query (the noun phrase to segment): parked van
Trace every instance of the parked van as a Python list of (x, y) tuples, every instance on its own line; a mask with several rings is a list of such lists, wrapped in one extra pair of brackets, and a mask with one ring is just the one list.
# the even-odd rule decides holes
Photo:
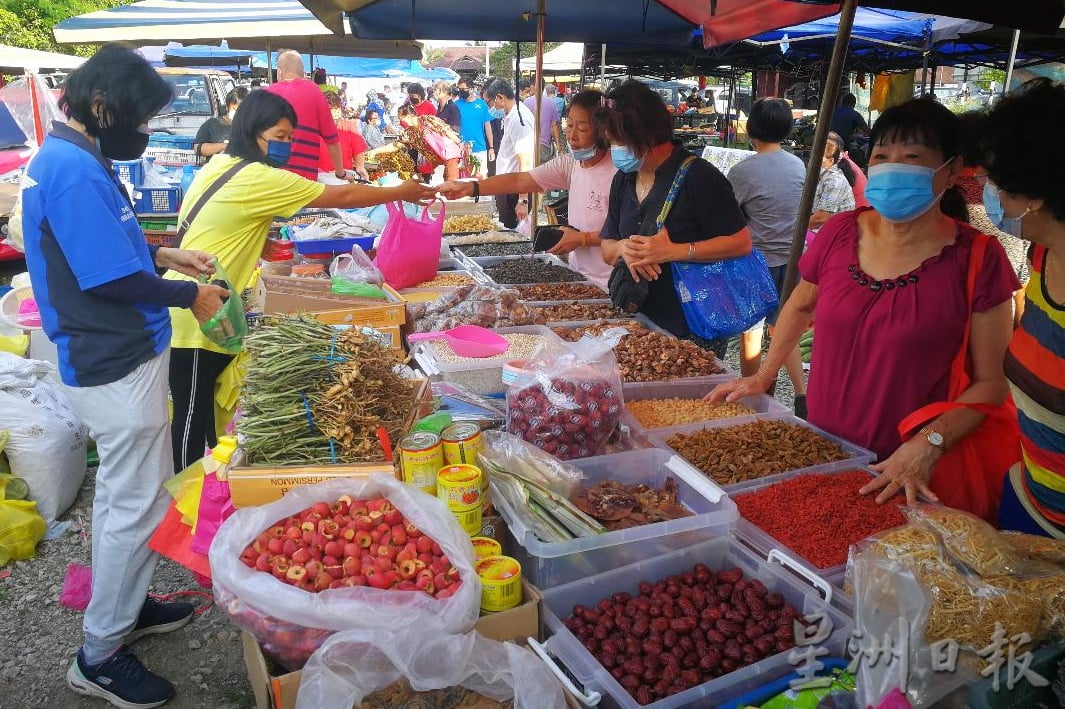
[(201, 125), (213, 116), (221, 117), (226, 110), (225, 97), (237, 85), (231, 75), (223, 71), (210, 69), (158, 68), (158, 73), (172, 86), (174, 97), (150, 122), (152, 131), (182, 135), (195, 135)]

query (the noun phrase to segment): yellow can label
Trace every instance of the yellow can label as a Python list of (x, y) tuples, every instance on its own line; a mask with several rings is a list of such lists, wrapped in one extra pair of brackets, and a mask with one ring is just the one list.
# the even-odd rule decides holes
[(471, 536), (480, 534), (482, 524), (481, 487), (483, 475), (478, 467), (471, 465), (450, 465), (440, 469), (437, 475), (437, 497), (444, 502), (456, 517), (461, 527)]
[(438, 438), (433, 434), (425, 434), (427, 438), (411, 441), (414, 436), (410, 436), (401, 443), (400, 456), (400, 465), (404, 482), (417, 487), (431, 495), (435, 495), (437, 487), (437, 473), (443, 465), (444, 458), (443, 451)]
[(452, 513), (456, 518), (461, 528), (468, 534), (472, 536), (481, 533), (483, 521), (482, 508), (478, 505), (466, 510), (452, 510)]
[(521, 567), (518, 561), (510, 557), (501, 556), (483, 558), (475, 563), (475, 570), (482, 584), (482, 592), (481, 609), (486, 612), (499, 612), (518, 606), (522, 599), (521, 576)]
[(502, 555), (502, 547), (500, 543), (492, 538), (480, 536), (471, 537), (475, 557), (475, 561), (489, 557)]
[(484, 444), (479, 425), (472, 423), (453, 424), (441, 433), (445, 462), (450, 465), (459, 464), (467, 464), (476, 465), (478, 461), (478, 452), (484, 449)]

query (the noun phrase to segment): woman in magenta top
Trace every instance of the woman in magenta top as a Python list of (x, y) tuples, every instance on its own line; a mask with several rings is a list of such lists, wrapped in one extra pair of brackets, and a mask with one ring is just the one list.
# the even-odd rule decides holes
[[(801, 280), (784, 307), (767, 357), (757, 375), (719, 386), (707, 398), (733, 400), (768, 389), (785, 357), (814, 318), (818, 329), (806, 400), (811, 424), (875, 451), (883, 474), (862, 492), (880, 491), (880, 502), (904, 489), (911, 502), (918, 492), (936, 500), (928, 484), (939, 456), (980, 424), (984, 416), (969, 409), (952, 410), (927, 423), (920, 433), (903, 444), (897, 429), (901, 420), (924, 405), (947, 400), (951, 364), (960, 347), (968, 314), (966, 279), (975, 230), (945, 212), (964, 214), (964, 205), (952, 189), (963, 168), (959, 153), (957, 118), (946, 108), (929, 100), (913, 100), (883, 113), (871, 132), (870, 171), (866, 195), (873, 207), (840, 214), (829, 220), (800, 262)], [(988, 246), (975, 288), (969, 352), (973, 382), (957, 401), (1000, 405), (1009, 391), (1002, 364), (1011, 329), (1011, 297), (1018, 284), (1003, 249), (993, 240)]]

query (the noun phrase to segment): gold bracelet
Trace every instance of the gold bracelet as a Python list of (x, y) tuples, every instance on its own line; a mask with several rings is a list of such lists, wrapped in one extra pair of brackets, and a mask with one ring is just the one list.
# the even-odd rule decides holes
[(580, 244), (581, 248), (585, 248), (588, 246), (587, 239), (587, 234), (584, 232), (580, 232)]

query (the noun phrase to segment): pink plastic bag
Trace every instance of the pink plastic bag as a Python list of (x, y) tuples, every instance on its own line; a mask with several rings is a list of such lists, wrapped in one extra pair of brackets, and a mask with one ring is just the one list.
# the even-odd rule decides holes
[(203, 554), (208, 554), (211, 543), (223, 521), (234, 513), (227, 481), (219, 481), (215, 473), (209, 473), (204, 478), (196, 527), (191, 546), (193, 551)]
[(71, 609), (81, 611), (85, 610), (91, 598), (92, 573), (91, 568), (80, 564), (72, 563), (68, 565), (66, 575), (64, 579), (59, 599), (60, 604)]
[(418, 218), (410, 218), (405, 215), (402, 202), (386, 203), (389, 218), (383, 230), (377, 251), (376, 264), (388, 285), (396, 289), (410, 288), (434, 278), (437, 272), (441, 248), (445, 210), (441, 203), (440, 214), (434, 219), (429, 213), (429, 206), (425, 207)]

